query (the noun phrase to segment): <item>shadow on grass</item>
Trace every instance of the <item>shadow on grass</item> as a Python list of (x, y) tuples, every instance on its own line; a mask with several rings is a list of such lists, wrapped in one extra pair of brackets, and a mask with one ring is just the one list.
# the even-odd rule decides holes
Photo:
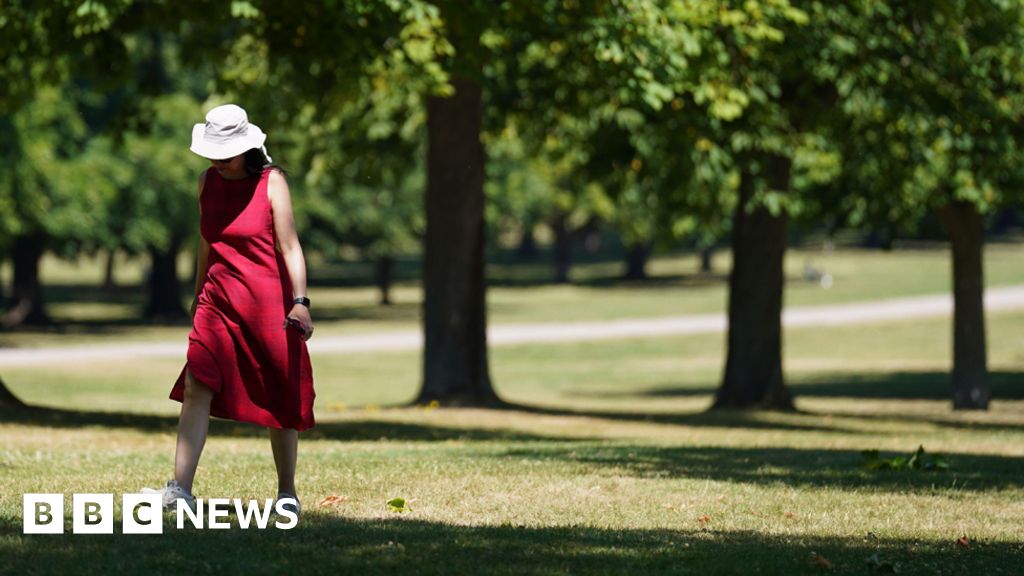
[[(889, 400), (926, 400), (949, 401), (949, 374), (944, 372), (902, 372), (881, 374), (845, 374), (832, 377), (817, 377), (787, 385), (799, 404), (800, 398), (855, 398)], [(677, 415), (651, 415), (626, 413), (578, 412), (541, 408), (524, 407), (525, 410), (583, 416), (689, 425), (739, 427), (761, 427), (783, 429), (828, 429), (846, 432), (856, 432), (830, 426), (820, 426), (812, 424), (789, 424), (762, 420), (761, 413), (730, 412)], [(874, 420), (894, 420), (926, 424), (955, 429), (1017, 432), (1024, 429), (1024, 424), (973, 421), (960, 419), (951, 411), (949, 417), (924, 416), (915, 414), (868, 414), (830, 410), (827, 414)], [(613, 398), (657, 398), (713, 396), (717, 389), (709, 386), (675, 387), (661, 386), (642, 390), (591, 393), (585, 393), (592, 397)], [(989, 375), (994, 400), (1024, 400), (1024, 372), (993, 371)], [(826, 415), (801, 410), (798, 414), (813, 416)]]
[[(789, 383), (787, 387), (795, 397), (843, 397), (873, 399), (914, 400), (948, 400), (950, 396), (950, 375), (946, 372), (889, 372), (878, 374), (842, 374), (831, 376), (820, 376)], [(676, 387), (666, 385), (645, 389), (595, 393), (586, 393), (592, 396), (630, 398), (643, 397), (666, 398), (714, 395), (717, 389), (713, 386)], [(1024, 372), (991, 371), (989, 375), (993, 398), (998, 399), (1024, 400)]]
[[(361, 420), (320, 422), (312, 429), (301, 434), (302, 441), (384, 441), (388, 440), (411, 441), (446, 441), (450, 440), (531, 442), (536, 441), (561, 441), (567, 438), (533, 434), (501, 428), (465, 428), (376, 420)], [(0, 408), (0, 422), (68, 429), (92, 427), (131, 429), (144, 432), (174, 433), (177, 429), (178, 417), (118, 412), (76, 411), (32, 406), (24, 409)], [(210, 423), (210, 433), (212, 437), (223, 436), (250, 438), (267, 438), (267, 430), (261, 426), (213, 418)]]
[[(881, 374), (847, 374), (824, 378), (817, 378), (793, 384), (789, 387), (796, 396), (830, 397), (843, 397), (906, 400), (950, 400), (950, 374), (946, 372), (897, 372)], [(1024, 400), (1024, 372), (993, 371), (988, 374), (994, 400)]]
[[(474, 458), (498, 459), (515, 465), (524, 460), (546, 463), (571, 464), (573, 475), (622, 476), (656, 479), (705, 479), (735, 483), (898, 492), (935, 492), (953, 498), (994, 490), (1021, 488), (1024, 484), (1024, 458), (992, 455), (946, 454), (951, 468), (947, 471), (901, 471), (867, 470), (861, 468), (862, 455), (856, 450), (814, 449), (779, 447), (663, 446), (632, 440), (609, 441), (604, 439), (555, 437), (498, 428), (459, 428), (435, 425), (366, 420), (354, 420), (347, 422), (325, 422), (303, 435), (303, 441), (402, 441), (441, 442), (450, 440), (510, 443), (471, 453)], [(67, 429), (91, 427), (123, 428), (172, 434), (176, 428), (176, 417), (31, 409), (13, 411), (14, 417), (4, 417), (3, 421)], [(218, 437), (266, 438), (266, 431), (260, 427), (219, 420), (211, 422), (211, 436)], [(906, 453), (916, 448), (914, 439), (907, 439)]]
[(12, 574), (61, 573), (92, 574), (278, 574), (301, 570), (302, 575), (362, 573), (379, 574), (514, 574), (518, 575), (591, 573), (612, 574), (821, 574), (823, 568), (810, 563), (813, 552), (829, 560), (834, 574), (866, 574), (871, 556), (881, 563), (890, 563), (900, 574), (1016, 574), (1024, 547), (1018, 542), (976, 542), (968, 549), (956, 548), (953, 536), (947, 541), (804, 535), (772, 535), (749, 531), (645, 529), (608, 529), (585, 527), (464, 526), (399, 517), (377, 520), (347, 519), (315, 512), (305, 514), (294, 530), (177, 530), (167, 518), (163, 536), (128, 536), (20, 535), (20, 522), (12, 518), (0, 519), (0, 553)]
[(858, 430), (848, 430), (834, 425), (795, 421), (791, 418), (779, 417), (783, 414), (792, 415), (796, 412), (780, 413), (749, 411), (711, 411), (676, 413), (652, 413), (623, 411), (581, 410), (544, 406), (508, 403), (502, 406), (501, 409), (515, 412), (551, 416), (592, 418), (617, 421), (714, 428), (735, 428), (794, 431), (858, 433)]
[[(951, 496), (958, 494), (967, 495), (985, 491), (1024, 487), (1024, 458), (1015, 457), (961, 454), (945, 455), (951, 467), (946, 471), (912, 470), (868, 470), (860, 467), (862, 457), (859, 451), (829, 449), (702, 447), (698, 446), (674, 447), (629, 444), (619, 445), (580, 442), (572, 445), (534, 445), (509, 449), (497, 457), (574, 463), (591, 473), (627, 474), (642, 478), (685, 478), (756, 484), (778, 484), (782, 486), (926, 492), (936, 490)], [(907, 454), (917, 448), (909, 440)]]

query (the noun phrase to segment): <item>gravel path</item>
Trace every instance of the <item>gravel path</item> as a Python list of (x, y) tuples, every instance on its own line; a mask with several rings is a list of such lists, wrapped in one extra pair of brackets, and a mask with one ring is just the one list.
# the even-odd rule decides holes
[[(507, 346), (523, 344), (578, 342), (636, 338), (721, 333), (727, 326), (725, 314), (708, 314), (672, 317), (627, 319), (565, 323), (547, 323), (492, 326), (487, 333), (490, 346)], [(950, 316), (952, 312), (952, 295), (941, 294), (837, 305), (791, 308), (784, 310), (783, 321), (786, 327), (838, 326)], [(0, 349), (0, 367), (76, 362), (123, 360), (129, 358), (185, 357), (186, 342), (170, 342), (166, 343), (131, 343), (25, 349)], [(422, 347), (422, 332), (418, 329), (313, 338), (309, 343), (310, 354), (325, 354), (414, 350)], [(1024, 285), (986, 289), (985, 302), (987, 312), (1024, 309)]]

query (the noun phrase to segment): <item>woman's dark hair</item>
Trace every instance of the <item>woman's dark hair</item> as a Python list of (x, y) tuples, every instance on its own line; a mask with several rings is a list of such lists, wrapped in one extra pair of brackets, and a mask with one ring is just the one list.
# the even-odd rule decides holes
[(280, 165), (269, 162), (265, 154), (258, 148), (252, 148), (244, 153), (244, 167), (247, 173), (251, 176), (262, 174), (265, 169), (270, 168), (278, 170), (287, 176), (287, 172)]

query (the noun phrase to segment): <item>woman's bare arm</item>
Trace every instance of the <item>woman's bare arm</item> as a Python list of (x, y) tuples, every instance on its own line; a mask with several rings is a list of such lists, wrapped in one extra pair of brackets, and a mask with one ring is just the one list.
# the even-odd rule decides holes
[[(306, 267), (303, 252), (296, 230), (289, 188), (285, 178), (279, 171), (273, 170), (268, 179), (268, 194), (271, 205), (275, 235), (277, 240), (277, 247), (282, 255), (293, 290), (292, 298), (307, 297)], [(298, 320), (304, 328), (306, 340), (312, 335), (313, 327), (309, 310), (301, 304), (296, 304), (291, 309), (287, 316)]]

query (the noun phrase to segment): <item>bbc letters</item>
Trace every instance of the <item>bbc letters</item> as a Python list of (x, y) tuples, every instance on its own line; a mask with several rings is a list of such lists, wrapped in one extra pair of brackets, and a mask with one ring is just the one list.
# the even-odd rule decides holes
[[(229, 529), (233, 527), (229, 518), (233, 511), (239, 529), (265, 529), (272, 524), (277, 529), (293, 529), (297, 524), (298, 518), (295, 512), (283, 507), (289, 500), (280, 500), (275, 504), (270, 498), (264, 501), (214, 498), (209, 500), (197, 499), (195, 512), (180, 500), (175, 511), (176, 529), (182, 529), (188, 524), (197, 529)], [(72, 500), (72, 533), (77, 534), (114, 534), (114, 494), (74, 494)], [(64, 494), (23, 494), (23, 534), (63, 534), (65, 530), (64, 513)], [(164, 519), (161, 494), (122, 494), (121, 531), (125, 534), (162, 534)]]

